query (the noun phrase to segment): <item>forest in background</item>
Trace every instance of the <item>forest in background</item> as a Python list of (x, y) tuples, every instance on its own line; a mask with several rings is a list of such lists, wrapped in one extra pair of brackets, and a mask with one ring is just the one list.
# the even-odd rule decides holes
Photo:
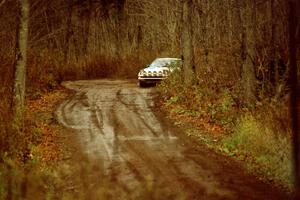
[[(50, 91), (65, 80), (108, 78), (136, 78), (137, 72), (156, 57), (180, 57), (184, 54), (190, 57), (190, 67), (195, 77), (189, 84), (176, 87), (178, 82), (168, 83), (164, 95), (166, 101), (182, 104), (189, 110), (202, 110), (210, 123), (220, 123), (230, 130), (235, 126), (243, 129), (244, 124), (236, 126), (238, 120), (242, 121), (249, 118), (238, 118), (246, 113), (251, 115), (250, 122), (269, 126), (275, 138), (291, 137), (291, 123), (288, 110), (289, 100), (289, 24), (289, 5), (287, 0), (251, 0), (247, 1), (231, 0), (191, 0), (187, 1), (175, 0), (73, 0), (69, 1), (57, 0), (50, 1), (38, 0), (30, 0), (30, 7), (27, 70), (27, 95), (31, 97), (38, 96), (40, 92)], [(14, 152), (26, 158), (29, 151), (29, 142), (10, 131), (12, 97), (13, 93), (14, 71), (18, 28), (19, 8), (16, 0), (1, 0), (0, 5), (0, 94), (2, 98), (0, 104), (0, 156)], [(298, 40), (299, 40), (299, 21), (295, 26)], [(290, 145), (288, 141), (280, 145)], [(297, 60), (299, 66), (299, 50)], [(226, 110), (219, 110), (223, 106)]]

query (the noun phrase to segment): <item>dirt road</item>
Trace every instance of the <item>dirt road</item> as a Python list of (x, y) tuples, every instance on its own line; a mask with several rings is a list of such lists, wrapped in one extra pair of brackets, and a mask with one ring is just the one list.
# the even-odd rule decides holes
[(85, 81), (65, 82), (64, 86), (77, 92), (74, 96), (61, 104), (56, 113), (59, 121), (65, 126), (73, 130), (74, 137), (80, 144), (79, 149), (91, 160), (101, 160), (104, 173), (114, 177), (110, 180), (123, 187), (129, 192), (142, 185), (145, 180), (151, 180), (152, 185), (159, 184), (161, 188), (165, 188), (173, 194), (184, 194), (187, 199), (288, 199), (285, 194), (262, 182), (247, 173), (235, 162), (211, 151), (204, 147), (200, 147), (180, 135), (180, 130), (170, 124), (164, 116), (155, 106), (155, 99), (158, 95), (155, 88), (138, 88), (134, 82), (117, 80), (96, 80), (92, 81)]

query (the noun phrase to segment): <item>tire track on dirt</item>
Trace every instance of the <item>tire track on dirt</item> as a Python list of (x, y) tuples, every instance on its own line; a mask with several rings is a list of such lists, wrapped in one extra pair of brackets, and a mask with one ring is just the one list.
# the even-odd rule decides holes
[[(283, 199), (284, 194), (263, 183), (249, 175), (245, 175), (235, 162), (229, 161), (231, 165), (226, 164), (226, 158), (217, 155), (204, 148), (195, 152), (191, 141), (179, 139), (178, 134), (180, 130), (170, 125), (161, 113), (156, 109), (154, 100), (157, 93), (154, 88), (141, 89), (127, 81), (93, 80), (95, 81), (86, 81), (66, 82), (65, 86), (78, 92), (72, 98), (62, 103), (59, 107), (56, 114), (59, 121), (65, 126), (74, 130), (74, 135), (81, 145), (80, 147), (90, 161), (103, 163), (103, 172), (109, 176), (112, 183), (119, 186), (127, 193), (133, 192), (138, 188), (143, 188), (149, 181), (156, 185), (161, 185), (161, 189), (170, 190), (175, 196), (184, 194), (188, 199), (241, 199)], [(248, 194), (242, 194), (242, 190), (246, 190)], [(243, 180), (250, 177), (251, 181)], [(264, 192), (268, 189), (272, 192)]]
[[(143, 119), (141, 113), (137, 111), (139, 111), (139, 110), (135, 101), (136, 99), (140, 94), (138, 92), (135, 97), (135, 98), (128, 99), (121, 98), (125, 95), (123, 94), (121, 94), (122, 89), (117, 92), (117, 100), (121, 103), (130, 111), (134, 112), (136, 114), (135, 118), (136, 116), (143, 124), (146, 128), (152, 132), (154, 136), (158, 136), (158, 135), (154, 129), (147, 123), (145, 119)], [(149, 111), (148, 105), (145, 105), (144, 110), (144, 114)], [(130, 102), (125, 102), (125, 100), (129, 101)], [(128, 94), (126, 95), (131, 96), (133, 95), (128, 95)]]

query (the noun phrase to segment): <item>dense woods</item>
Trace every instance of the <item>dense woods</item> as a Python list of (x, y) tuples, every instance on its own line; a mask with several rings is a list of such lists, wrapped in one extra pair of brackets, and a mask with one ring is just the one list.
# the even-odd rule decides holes
[[(115, 1), (57, 1), (46, 2), (38, 1), (31, 2), (31, 7), (29, 31), (29, 65), (43, 64), (48, 67), (33, 70), (34, 67), (29, 68), (30, 79), (38, 83), (39, 71), (59, 74), (58, 79), (65, 77), (78, 78), (93, 76), (97, 77), (115, 74), (113, 69), (124, 75), (135, 77), (135, 72), (129, 75), (125, 68), (131, 65), (133, 71), (156, 56), (181, 56), (180, 43), (185, 31), (190, 32), (192, 52), (195, 58), (196, 71), (201, 75), (205, 71), (212, 73), (222, 72), (224, 79), (224, 84), (241, 77), (248, 88), (255, 78), (259, 80), (262, 91), (267, 93), (273, 83), (278, 86), (277, 90), (272, 87), (273, 93), (280, 93), (280, 80), (284, 79), (288, 63), (288, 6), (286, 1), (277, 0), (240, 2), (232, 0), (224, 1), (182, 1), (166, 1), (135, 1), (131, 0)], [(16, 39), (17, 7), (14, 1), (4, 1), (1, 7), (1, 38), (3, 42), (1, 56), (9, 61), (13, 54)], [(118, 69), (105, 66), (110, 62), (118, 62)], [(249, 78), (248, 84), (244, 74)], [(248, 94), (254, 89), (249, 89)]]
[[(291, 123), (287, 109), (290, 89), (289, 70), (291, 66), (289, 41), (293, 34), (295, 38), (295, 63), (299, 66), (300, 21), (299, 17), (300, 1), (274, 0), (160, 0), (55, 0), (50, 1), (38, 0), (29, 0), (29, 8), (25, 8), (26, 1), (0, 0), (0, 96), (2, 96), (0, 103), (0, 163), (3, 156), (12, 152), (27, 158), (28, 142), (20, 139), (24, 134), (17, 135), (14, 128), (10, 126), (12, 121), (16, 121), (12, 114), (21, 113), (14, 106), (23, 104), (25, 78), (17, 73), (26, 71), (26, 96), (32, 98), (40, 91), (50, 91), (65, 80), (107, 78), (136, 78), (138, 71), (156, 57), (178, 57), (183, 59), (183, 75), (186, 88), (194, 86), (202, 87), (205, 95), (211, 94), (209, 99), (213, 104), (224, 91), (229, 92), (237, 109), (254, 113), (257, 105), (273, 111), (274, 116), (269, 116), (284, 130), (290, 130)], [(295, 20), (293, 24), (289, 23), (290, 1), (294, 8)], [(29, 9), (28, 36), (18, 28), (27, 29), (24, 16)], [(21, 125), (21, 132), (31, 132)], [(25, 61), (27, 66), (25, 71)]]

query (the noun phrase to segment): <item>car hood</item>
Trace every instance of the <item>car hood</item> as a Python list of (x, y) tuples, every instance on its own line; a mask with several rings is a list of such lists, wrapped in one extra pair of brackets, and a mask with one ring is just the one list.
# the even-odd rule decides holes
[(167, 70), (169, 71), (169, 68), (167, 67), (153, 67), (149, 68), (146, 68), (142, 70), (148, 73), (149, 72), (155, 72), (153, 71), (157, 72)]

